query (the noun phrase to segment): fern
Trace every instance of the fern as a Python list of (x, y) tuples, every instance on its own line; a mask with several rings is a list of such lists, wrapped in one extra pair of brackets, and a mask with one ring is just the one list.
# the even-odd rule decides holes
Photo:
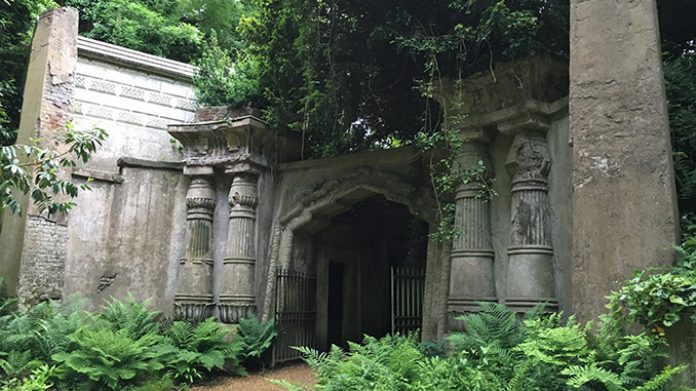
[(204, 372), (209, 372), (226, 368), (236, 374), (245, 374), (244, 368), (240, 365), (241, 345), (238, 341), (229, 342), (229, 332), (224, 326), (214, 322), (212, 318), (195, 325), (181, 321), (173, 322), (165, 334), (172, 350), (168, 354), (166, 364), (176, 379), (192, 383), (202, 378)]
[(562, 374), (570, 377), (567, 382), (568, 385), (576, 389), (579, 389), (589, 384), (600, 384), (604, 386), (607, 391), (624, 391), (623, 383), (618, 375), (612, 372), (597, 366), (595, 362), (591, 364), (582, 366), (572, 365), (561, 371)]
[(137, 302), (131, 294), (125, 301), (120, 301), (112, 298), (103, 308), (98, 318), (105, 320), (110, 324), (113, 331), (123, 330), (132, 338), (137, 339), (147, 334), (158, 332), (159, 325), (157, 321), (160, 316), (160, 312), (149, 310), (149, 301)]
[(242, 345), (242, 350), (244, 355), (247, 359), (260, 357), (262, 353), (268, 349), (271, 345), (273, 340), (277, 334), (275, 330), (275, 325), (273, 321), (262, 323), (258, 321), (254, 315), (241, 319), (237, 331), (237, 337), (240, 341)]
[(496, 345), (502, 348), (509, 348), (515, 346), (524, 339), (524, 328), (514, 312), (502, 304), (486, 302), (480, 302), (480, 312), (466, 315), (456, 318), (464, 323), (465, 333), (455, 333), (448, 338), (449, 343), (457, 349), (472, 351), (479, 351), (482, 347), (490, 345)]
[(82, 328), (68, 337), (71, 342), (71, 350), (55, 354), (51, 358), (62, 366), (63, 372), (62, 379), (73, 377), (85, 384), (89, 384), (93, 387), (106, 387), (113, 390), (122, 388), (126, 385), (148, 378), (165, 367), (161, 362), (169, 352), (160, 348), (162, 337), (156, 334), (146, 334), (136, 339), (132, 338), (127, 328), (113, 332), (108, 323), (100, 322)]
[(634, 391), (658, 391), (662, 390), (665, 386), (669, 384), (675, 376), (684, 371), (688, 367), (685, 365), (675, 367), (667, 366), (659, 373), (654, 377), (641, 386), (635, 389)]

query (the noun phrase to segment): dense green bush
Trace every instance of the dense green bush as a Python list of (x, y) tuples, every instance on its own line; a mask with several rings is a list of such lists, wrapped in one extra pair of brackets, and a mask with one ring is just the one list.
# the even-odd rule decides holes
[(592, 324), (581, 325), (572, 317), (564, 321), (562, 314), (544, 315), (539, 314), (520, 319), (502, 304), (481, 303), (482, 313), (460, 317), (466, 331), (450, 335), (447, 354), (443, 356), (427, 356), (413, 337), (391, 336), (380, 339), (366, 337), (363, 345), (350, 343), (346, 352), (334, 346), (327, 354), (301, 347), (306, 356), (306, 361), (318, 372), (317, 390), (377, 390), (381, 391), (442, 390), (474, 391), (503, 390), (510, 391), (613, 390), (669, 390), (684, 389), (670, 384), (671, 378), (686, 368), (664, 366), (664, 341), (658, 336), (647, 333), (627, 334), (621, 321), (608, 316), (600, 319), (598, 331), (594, 332)]
[(676, 249), (678, 257), (677, 264), (673, 267), (656, 269), (638, 272), (619, 290), (610, 296), (609, 309), (619, 316), (626, 315), (630, 320), (637, 321), (644, 326), (659, 334), (664, 333), (664, 329), (672, 326), (686, 316), (696, 323), (696, 235), (685, 240), (683, 244)]
[[(234, 337), (234, 330), (209, 319), (197, 324), (180, 321), (168, 322), (159, 313), (149, 309), (148, 304), (130, 298), (124, 301), (110, 300), (99, 312), (91, 313), (80, 310), (82, 304), (78, 301), (61, 304), (53, 302), (41, 303), (26, 311), (0, 313), (0, 391), (19, 390), (29, 391), (54, 389), (65, 390), (172, 390), (178, 384), (191, 384), (216, 370), (236, 375), (245, 374), (244, 363), (251, 358), (257, 357), (268, 347), (275, 334), (272, 323), (260, 324), (255, 317), (245, 319), (237, 328), (238, 335)], [(0, 309), (12, 307), (12, 300), (0, 297)]]

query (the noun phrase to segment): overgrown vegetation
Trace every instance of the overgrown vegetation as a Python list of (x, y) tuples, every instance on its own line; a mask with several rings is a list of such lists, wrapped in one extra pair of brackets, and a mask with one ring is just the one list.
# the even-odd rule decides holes
[(522, 320), (503, 305), (482, 303), (481, 313), (461, 317), (466, 331), (452, 334), (448, 339), (448, 347), (444, 355), (430, 355), (427, 349), (412, 337), (390, 336), (378, 340), (367, 336), (363, 345), (351, 343), (349, 351), (345, 352), (336, 347), (327, 353), (319, 353), (310, 349), (300, 348), (306, 355), (306, 360), (317, 372), (319, 381), (316, 390), (378, 390), (382, 391), (411, 390), (498, 390), (519, 391), (542, 390), (547, 391), (560, 390), (687, 390), (670, 384), (671, 378), (686, 368), (665, 366), (664, 341), (658, 336), (647, 333), (631, 335), (625, 333), (624, 325), (612, 317), (601, 318), (598, 332), (594, 332), (591, 324), (581, 325), (572, 317), (563, 322), (561, 314), (529, 316)]
[[(667, 332), (679, 320), (689, 316), (694, 320), (696, 276), (696, 237), (690, 237), (679, 247), (680, 259), (678, 265), (647, 276), (643, 271), (610, 296), (607, 314), (600, 317), (598, 321), (580, 325), (572, 316), (564, 320), (563, 314), (543, 314), (541, 308), (521, 318), (503, 305), (492, 303), (480, 303), (482, 312), (459, 317), (464, 331), (451, 334), (444, 345), (430, 342), (421, 344), (412, 336), (390, 336), (380, 339), (366, 337), (363, 344), (350, 343), (348, 352), (334, 346), (325, 354), (305, 347), (297, 348), (304, 353), (306, 362), (318, 372), (317, 390), (378, 390), (382, 391), (423, 390), (472, 390), (540, 391), (567, 390), (604, 391), (691, 390), (672, 383), (674, 377), (685, 370), (686, 366), (670, 367), (667, 363)], [(301, 390), (297, 386), (285, 383), (287, 390)], [(636, 328), (635, 321), (642, 327)]]
[(209, 319), (197, 324), (180, 321), (169, 322), (162, 318), (160, 313), (150, 310), (147, 304), (130, 299), (125, 301), (111, 300), (100, 312), (90, 313), (81, 310), (79, 302), (68, 304), (44, 302), (24, 312), (8, 311), (14, 302), (6, 298), (0, 302), (0, 391), (17, 390), (171, 390), (177, 387), (195, 382), (216, 371), (237, 375), (245, 375), (245, 366), (252, 365), (269, 346), (275, 335), (272, 323), (261, 324), (253, 317), (243, 320), (238, 327), (236, 337), (230, 329)]

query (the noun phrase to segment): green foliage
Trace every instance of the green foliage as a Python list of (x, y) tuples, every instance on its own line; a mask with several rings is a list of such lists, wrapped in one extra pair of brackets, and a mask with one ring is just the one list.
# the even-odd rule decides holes
[(438, 69), (439, 75), (458, 78), (489, 67), (492, 62), (511, 59), (540, 50), (564, 53), (567, 45), (567, 1), (531, 0), (527, 1), (477, 0), (393, 1), (371, 2), (331, 1), (257, 0), (257, 15), (242, 19), (241, 27), (250, 51), (259, 61), (259, 80), (264, 97), (266, 119), (279, 128), (289, 128), (303, 133), (313, 156), (326, 156), (362, 149), (390, 147), (393, 140), (409, 140), (428, 122), (437, 123), (438, 112), (426, 110), (429, 104), (416, 88), (419, 80), (430, 80), (431, 69)]
[(127, 299), (123, 301), (113, 299), (109, 300), (97, 317), (101, 319), (115, 331), (123, 330), (130, 336), (137, 339), (149, 334), (155, 334), (160, 330), (157, 321), (160, 317), (161, 313), (148, 309), (149, 301), (139, 302), (130, 294)]
[(190, 383), (203, 378), (204, 371), (209, 372), (215, 369), (221, 370), (226, 367), (233, 373), (243, 375), (245, 371), (240, 362), (242, 346), (238, 341), (229, 342), (229, 329), (209, 319), (196, 325), (191, 324), (187, 322), (177, 321), (170, 326), (166, 333), (170, 343), (176, 348), (167, 360), (167, 365), (171, 370), (175, 378)]
[(55, 362), (59, 363), (64, 371), (60, 376), (64, 379), (74, 381), (87, 385), (92, 388), (122, 389), (124, 385), (133, 382), (141, 381), (150, 377), (164, 368), (162, 361), (167, 352), (159, 347), (162, 342), (162, 336), (152, 333), (147, 333), (138, 338), (133, 337), (128, 329), (113, 330), (113, 325), (98, 321), (87, 327), (83, 327), (69, 336), (71, 344), (66, 352), (56, 353), (51, 357)]
[(81, 302), (69, 300), (64, 304), (44, 302), (25, 311), (8, 313), (0, 316), (0, 390), (44, 390), (49, 389), (72, 390), (117, 389), (162, 391), (175, 389), (198, 380), (216, 370), (238, 375), (246, 374), (242, 363), (252, 357), (258, 357), (270, 344), (270, 339), (275, 335), (272, 324), (262, 324), (255, 320), (245, 320), (240, 337), (234, 338), (229, 328), (210, 319), (197, 324), (182, 322), (163, 323), (158, 312), (150, 310), (147, 302), (139, 302), (130, 297), (124, 301), (111, 300), (97, 313), (88, 313), (80, 310)]
[(40, 212), (46, 211), (50, 214), (69, 211), (75, 204), (71, 199), (77, 197), (79, 190), (86, 190), (90, 187), (86, 184), (77, 185), (65, 178), (63, 169), (76, 167), (78, 163), (86, 163), (91, 159), (92, 155), (107, 137), (106, 132), (102, 129), (96, 129), (89, 131), (77, 131), (70, 125), (66, 130), (64, 138), (65, 147), (63, 152), (40, 148), (36, 139), (32, 145), (22, 145), (18, 144), (0, 147), (0, 212), (7, 210), (12, 213), (18, 213), (22, 212), (19, 195), (29, 195), (38, 208)]
[(674, 154), (674, 163), (679, 201), (680, 212), (685, 215), (696, 214), (696, 75), (696, 55), (693, 51), (679, 56), (667, 56), (665, 63), (665, 76), (669, 110), (670, 124)]
[(345, 352), (335, 346), (325, 354), (306, 348), (299, 348), (309, 365), (317, 370), (318, 379), (317, 390), (382, 390), (386, 391), (445, 390), (565, 391), (574, 389), (603, 391), (672, 390), (671, 379), (686, 368), (664, 366), (662, 351), (665, 342), (657, 336), (626, 334), (615, 318), (605, 316), (600, 322), (599, 332), (594, 334), (592, 324), (580, 325), (572, 317), (564, 322), (562, 314), (542, 315), (540, 309), (523, 320), (503, 305), (481, 303), (481, 312), (460, 317), (465, 332), (451, 334), (447, 354), (443, 356), (426, 357), (413, 337), (389, 336), (378, 340), (370, 337), (365, 338), (364, 345), (349, 344), (350, 350)]
[(609, 310), (618, 316), (625, 314), (631, 321), (637, 321), (646, 327), (659, 334), (664, 334), (664, 328), (672, 326), (686, 316), (690, 316), (692, 320), (696, 322), (696, 236), (687, 239), (677, 250), (678, 258), (677, 266), (638, 272), (618, 291), (611, 294), (608, 306)]
[(80, 33), (88, 37), (180, 61), (188, 62), (199, 55), (204, 34), (196, 27), (181, 20), (178, 4), (177, 0), (65, 0), (61, 4), (76, 7), (80, 12)]
[(261, 357), (262, 353), (269, 349), (276, 335), (275, 325), (273, 321), (263, 323), (259, 322), (256, 316), (252, 315), (240, 320), (237, 330), (236, 340), (240, 343), (242, 353), (245, 359), (249, 360)]
[(195, 62), (199, 67), (199, 71), (194, 77), (194, 81), (198, 102), (204, 105), (216, 106), (229, 104), (238, 105), (254, 100), (258, 100), (260, 94), (258, 78), (258, 61), (251, 56), (239, 57), (235, 62), (227, 51), (219, 46), (217, 36), (214, 31), (205, 47), (201, 58)]

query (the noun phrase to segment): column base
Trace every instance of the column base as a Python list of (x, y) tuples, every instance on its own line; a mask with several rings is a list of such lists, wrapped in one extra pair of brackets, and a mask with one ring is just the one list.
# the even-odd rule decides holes
[(513, 312), (520, 314), (528, 313), (537, 307), (542, 307), (542, 313), (551, 313), (558, 312), (559, 308), (557, 299), (553, 298), (516, 298), (506, 298), (505, 303)]
[(174, 311), (174, 318), (178, 320), (184, 320), (192, 322), (199, 322), (211, 317), (214, 306), (212, 299), (212, 296), (208, 297), (194, 297), (177, 295), (175, 296)]
[(219, 320), (224, 323), (234, 324), (239, 323), (239, 320), (256, 314), (256, 305), (252, 302), (220, 302), (217, 306), (219, 313)]

